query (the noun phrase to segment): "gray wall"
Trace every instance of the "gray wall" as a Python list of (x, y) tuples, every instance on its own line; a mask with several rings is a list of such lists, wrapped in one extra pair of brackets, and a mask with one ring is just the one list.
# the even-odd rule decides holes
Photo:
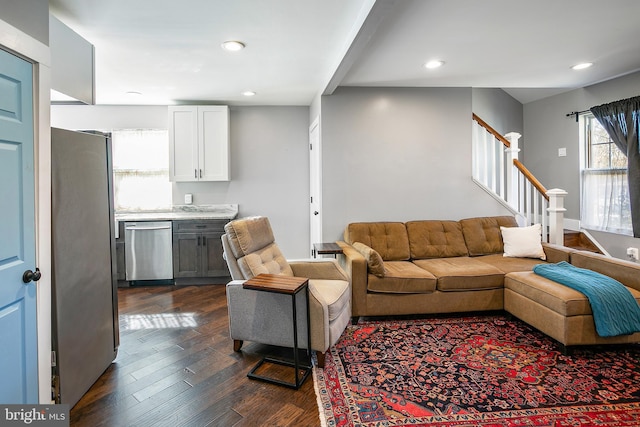
[[(526, 166), (538, 177), (542, 178), (545, 185), (564, 189), (569, 193), (565, 200), (566, 218), (580, 220), (580, 155), (579, 126), (574, 117), (566, 117), (567, 112), (588, 110), (592, 106), (640, 95), (640, 72), (629, 75), (598, 84), (564, 93), (533, 102), (524, 105), (524, 132), (527, 142)], [(608, 233), (594, 233), (602, 245), (613, 255), (617, 257), (626, 258), (626, 249), (633, 241), (636, 248), (640, 245), (640, 239), (632, 239), (630, 243), (626, 237)], [(558, 157), (558, 148), (567, 148), (567, 157)], [(625, 251), (621, 256), (618, 249), (624, 245)]]
[[(195, 204), (214, 204), (239, 203), (239, 216), (264, 215), (269, 216), (278, 243), (287, 258), (301, 258), (309, 256), (309, 217), (308, 212), (309, 178), (308, 132), (309, 122), (309, 107), (231, 107), (230, 114), (231, 161), (231, 182), (173, 183), (173, 204), (183, 204), (186, 192), (193, 194)], [(167, 106), (98, 106), (58, 105), (52, 107), (52, 126), (69, 129), (98, 129), (102, 130), (144, 128), (167, 129)]]
[(519, 140), (519, 149), (520, 147), (519, 159), (524, 162), (525, 140), (523, 121), (523, 105), (500, 88), (472, 88), (472, 111), (502, 135), (512, 132), (519, 132), (522, 136)]
[(49, 11), (48, 2), (44, 0), (0, 0), (0, 11), (2, 20), (46, 45), (49, 45)]
[(231, 182), (191, 183), (174, 183), (173, 204), (184, 204), (184, 193), (194, 194), (194, 204), (239, 203), (240, 216), (264, 215), (269, 217), (278, 244), (287, 258), (303, 258), (309, 256), (309, 164), (308, 143), (309, 107), (231, 107), (230, 113), (231, 155)]
[(476, 216), (509, 214), (507, 210), (471, 181), (471, 122), (472, 88), (363, 88), (341, 87), (332, 95), (322, 97), (323, 209), (323, 238), (327, 241), (341, 239), (345, 226), (351, 221), (403, 221), (419, 219), (457, 219)]

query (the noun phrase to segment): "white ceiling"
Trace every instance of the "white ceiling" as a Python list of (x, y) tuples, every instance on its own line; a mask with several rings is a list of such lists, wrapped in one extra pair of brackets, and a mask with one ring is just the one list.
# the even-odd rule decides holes
[[(237, 105), (309, 105), (318, 92), (331, 93), (336, 86), (455, 87), (500, 87), (524, 103), (640, 70), (640, 1), (634, 0), (295, 0), (48, 0), (52, 13), (94, 45), (96, 54), (96, 95), (98, 104), (162, 104), (214, 101)], [(219, 47), (224, 40), (242, 40), (248, 47), (239, 53), (227, 53)], [(426, 70), (421, 64), (435, 58), (445, 60), (445, 66), (435, 70)], [(570, 66), (586, 61), (593, 62), (595, 66), (581, 71), (570, 70)], [(240, 94), (248, 89), (256, 93), (251, 99)], [(137, 97), (126, 95), (130, 90), (143, 94)]]

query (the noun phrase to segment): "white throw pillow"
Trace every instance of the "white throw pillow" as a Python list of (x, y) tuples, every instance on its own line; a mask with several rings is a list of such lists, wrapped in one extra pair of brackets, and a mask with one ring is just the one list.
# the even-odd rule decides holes
[(538, 258), (546, 261), (546, 256), (543, 249), (541, 241), (541, 224), (536, 224), (526, 227), (500, 227), (504, 245), (504, 257), (515, 257)]

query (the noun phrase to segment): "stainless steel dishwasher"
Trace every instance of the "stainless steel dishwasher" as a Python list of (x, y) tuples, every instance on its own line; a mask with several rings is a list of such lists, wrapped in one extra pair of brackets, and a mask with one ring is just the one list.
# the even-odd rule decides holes
[(151, 280), (158, 281), (169, 281), (173, 279), (172, 232), (172, 221), (139, 221), (139, 222), (125, 222), (125, 249), (126, 281), (147, 281)]

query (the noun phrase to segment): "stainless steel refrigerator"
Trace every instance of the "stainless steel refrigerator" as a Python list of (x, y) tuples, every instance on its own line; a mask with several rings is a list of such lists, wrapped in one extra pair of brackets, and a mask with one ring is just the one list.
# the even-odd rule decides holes
[(114, 220), (111, 154), (111, 142), (108, 135), (51, 129), (52, 188), (52, 265), (53, 269), (52, 292), (52, 348), (54, 352), (53, 382), (55, 400), (73, 407), (115, 359), (119, 342)]

